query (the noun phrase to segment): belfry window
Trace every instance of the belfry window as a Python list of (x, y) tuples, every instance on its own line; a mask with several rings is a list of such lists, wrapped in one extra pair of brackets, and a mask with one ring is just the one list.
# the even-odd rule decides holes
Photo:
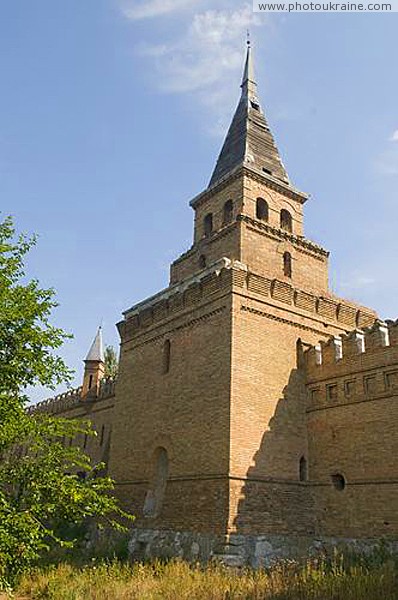
[(206, 256), (202, 254), (199, 258), (199, 267), (202, 269), (206, 268)]
[(213, 217), (212, 213), (208, 213), (204, 218), (204, 233), (206, 237), (210, 235), (212, 233), (213, 229)]
[(225, 202), (223, 210), (223, 223), (224, 225), (228, 224), (232, 221), (233, 215), (233, 204), (232, 200), (229, 200)]
[(285, 230), (291, 233), (293, 229), (292, 224), (292, 217), (290, 213), (286, 209), (282, 209), (280, 215), (280, 227)]
[(285, 277), (287, 277), (291, 278), (292, 276), (292, 258), (290, 253), (286, 251), (283, 255), (283, 272)]
[(163, 345), (163, 373), (166, 374), (169, 372), (170, 368), (171, 346), (170, 340), (166, 339)]
[(260, 220), (267, 221), (268, 223), (269, 215), (269, 208), (267, 202), (262, 198), (257, 198), (256, 203), (256, 218)]

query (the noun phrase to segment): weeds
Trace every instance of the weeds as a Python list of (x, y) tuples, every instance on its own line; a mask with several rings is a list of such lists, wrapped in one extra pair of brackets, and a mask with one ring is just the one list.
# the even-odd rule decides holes
[(63, 564), (35, 571), (21, 580), (18, 592), (24, 599), (41, 600), (258, 600), (398, 600), (398, 570), (396, 561), (390, 558), (383, 562), (360, 558), (347, 560), (340, 556), (336, 556), (331, 560), (309, 560), (301, 565), (293, 561), (280, 562), (267, 570), (231, 570), (218, 565), (199, 566), (176, 560), (167, 563), (155, 562), (148, 564), (130, 564), (118, 561), (98, 562), (82, 567)]

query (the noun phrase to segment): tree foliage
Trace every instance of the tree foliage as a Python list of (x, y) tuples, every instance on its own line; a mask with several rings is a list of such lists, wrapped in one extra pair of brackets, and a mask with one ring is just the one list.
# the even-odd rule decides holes
[(107, 345), (104, 352), (105, 366), (105, 377), (109, 377), (113, 378), (117, 376), (118, 372), (118, 359), (117, 354), (113, 346)]
[(49, 322), (52, 310), (57, 306), (53, 289), (41, 289), (37, 280), (25, 281), (24, 259), (36, 240), (20, 236), (16, 239), (12, 219), (7, 217), (0, 225), (0, 588), (9, 585), (53, 543), (68, 544), (58, 533), (61, 523), (81, 523), (89, 517), (121, 529), (122, 520), (132, 518), (121, 510), (112, 494), (113, 484), (112, 479), (98, 475), (104, 465), (94, 465), (80, 447), (85, 436), (96, 435), (88, 423), (69, 419), (57, 418), (39, 411), (27, 412), (26, 407), (27, 402), (26, 387), (41, 384), (51, 388), (70, 379), (71, 372), (55, 352), (69, 336)]

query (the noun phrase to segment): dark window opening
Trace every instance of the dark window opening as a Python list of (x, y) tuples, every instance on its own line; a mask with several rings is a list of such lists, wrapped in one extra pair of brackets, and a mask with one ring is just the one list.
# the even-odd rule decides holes
[(267, 174), (272, 175), (272, 171), (264, 167), (263, 166), (262, 171)]
[(88, 384), (89, 389), (91, 389), (93, 381), (93, 375), (90, 375), (89, 378), (89, 386)]
[(100, 445), (102, 446), (104, 442), (105, 429), (105, 425), (102, 425), (101, 430), (100, 441)]
[(233, 204), (232, 200), (229, 200), (225, 202), (223, 212), (223, 223), (224, 225), (228, 224), (232, 221), (233, 215)]
[(166, 374), (169, 372), (170, 368), (170, 363), (171, 347), (170, 340), (165, 340), (163, 347), (163, 373)]
[(336, 401), (338, 398), (338, 388), (337, 384), (331, 384), (327, 386), (327, 396), (328, 400), (332, 401)]
[(280, 227), (285, 230), (289, 232), (292, 232), (293, 227), (292, 226), (292, 217), (290, 213), (286, 209), (282, 209), (280, 215)]
[(213, 217), (212, 213), (209, 213), (205, 216), (204, 221), (204, 232), (205, 236), (209, 236), (212, 233), (213, 229)]
[(268, 221), (269, 215), (269, 208), (267, 202), (262, 198), (257, 198), (256, 203), (256, 218), (260, 220)]
[(253, 100), (251, 100), (250, 103), (252, 108), (255, 110), (259, 111), (260, 110), (260, 106), (259, 103)]
[(283, 256), (283, 270), (284, 276), (291, 278), (292, 276), (292, 258), (290, 253), (289, 252), (285, 252)]
[(300, 459), (299, 466), (299, 479), (302, 483), (303, 482), (308, 480), (308, 470), (307, 461), (306, 459), (303, 455)]
[(345, 394), (346, 397), (350, 397), (354, 395), (355, 391), (355, 381), (346, 381), (344, 386)]
[(334, 473), (331, 477), (334, 488), (339, 491), (343, 491), (344, 490), (346, 486), (346, 482), (345, 478), (342, 474), (338, 473)]
[(199, 267), (202, 269), (206, 267), (206, 256), (204, 255), (200, 255), (199, 260)]

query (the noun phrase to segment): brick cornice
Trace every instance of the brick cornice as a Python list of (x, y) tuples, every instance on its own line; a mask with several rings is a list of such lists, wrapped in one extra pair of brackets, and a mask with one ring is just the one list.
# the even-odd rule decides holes
[(270, 189), (277, 191), (285, 196), (297, 201), (301, 204), (304, 204), (308, 198), (308, 194), (302, 192), (288, 184), (281, 181), (271, 175), (262, 172), (248, 165), (240, 165), (220, 180), (214, 185), (206, 189), (191, 200), (190, 206), (195, 209), (208, 199), (217, 194), (232, 182), (240, 177), (246, 176), (263, 184)]
[(319, 255), (326, 258), (329, 257), (329, 252), (317, 244), (303, 237), (295, 235), (282, 229), (273, 227), (266, 223), (243, 214), (237, 215), (237, 220), (245, 223), (261, 233), (268, 234), (280, 240), (285, 240), (300, 248), (303, 248), (310, 251), (312, 254)]
[[(191, 327), (196, 324), (207, 320), (221, 313), (226, 310), (226, 306), (224, 305), (211, 311), (189, 320), (179, 325), (175, 325), (175, 320), (180, 317), (185, 315), (176, 315), (168, 321), (167, 325), (169, 325), (166, 330), (163, 330), (161, 334), (157, 334), (144, 340), (141, 339), (131, 346), (133, 348), (137, 347), (141, 347), (165, 338), (165, 336), (169, 335), (178, 331), (184, 329)], [(158, 330), (158, 327), (154, 328)], [(126, 342), (131, 340), (125, 340)]]
[(328, 333), (320, 329), (316, 329), (312, 327), (299, 323), (295, 321), (274, 315), (274, 314), (259, 310), (249, 306), (242, 304), (241, 307), (241, 311), (246, 312), (253, 314), (286, 324), (290, 325), (297, 328), (315, 333), (319, 335), (328, 335)]

